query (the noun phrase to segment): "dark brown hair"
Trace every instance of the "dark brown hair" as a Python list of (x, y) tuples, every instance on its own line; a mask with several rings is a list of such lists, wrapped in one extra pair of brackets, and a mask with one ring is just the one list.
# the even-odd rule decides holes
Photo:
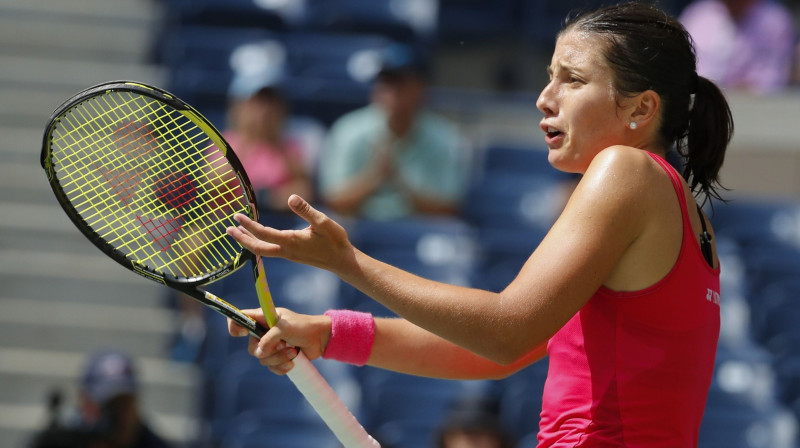
[(600, 35), (607, 39), (604, 56), (614, 74), (615, 89), (622, 95), (634, 95), (651, 89), (660, 95), (662, 107), (659, 140), (666, 151), (674, 145), (683, 160), (683, 174), (694, 194), (721, 200), (716, 188), (723, 188), (719, 182), (719, 172), (734, 129), (732, 114), (724, 95), (714, 83), (696, 74), (696, 57), (691, 36), (677, 20), (653, 5), (637, 2), (629, 2), (605, 7), (568, 18), (561, 33), (574, 30)]

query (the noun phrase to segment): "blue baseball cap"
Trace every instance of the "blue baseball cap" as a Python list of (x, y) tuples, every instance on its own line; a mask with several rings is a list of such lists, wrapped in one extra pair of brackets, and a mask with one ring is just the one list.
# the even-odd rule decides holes
[(104, 350), (93, 354), (87, 362), (82, 381), (83, 389), (92, 400), (102, 405), (117, 396), (124, 394), (134, 394), (139, 390), (132, 358), (123, 352), (114, 350)]

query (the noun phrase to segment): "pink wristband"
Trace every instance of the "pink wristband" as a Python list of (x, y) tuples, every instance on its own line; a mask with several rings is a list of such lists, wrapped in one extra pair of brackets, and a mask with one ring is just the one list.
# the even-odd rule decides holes
[(375, 324), (373, 316), (368, 313), (358, 312), (347, 310), (329, 310), (323, 313), (331, 318), (331, 336), (322, 357), (361, 366), (365, 365), (371, 352), (375, 333)]

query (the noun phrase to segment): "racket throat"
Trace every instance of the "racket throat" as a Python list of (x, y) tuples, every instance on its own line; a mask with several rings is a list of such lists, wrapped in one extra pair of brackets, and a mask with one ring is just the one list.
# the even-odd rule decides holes
[(274, 326), (277, 322), (278, 318), (274, 303), (267, 283), (265, 271), (262, 260), (260, 256), (254, 255), (253, 264), (254, 262), (254, 269), (255, 287), (260, 305), (267, 323), (270, 328)]

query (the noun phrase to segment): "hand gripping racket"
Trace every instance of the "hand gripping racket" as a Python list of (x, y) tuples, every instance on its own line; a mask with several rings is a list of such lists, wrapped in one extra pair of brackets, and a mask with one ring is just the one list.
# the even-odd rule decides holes
[[(198, 287), (232, 273), (251, 260), (258, 299), (268, 324), (273, 326), (277, 319), (261, 258), (244, 249), (226, 233), (226, 227), (237, 224), (231, 219), (236, 212), (257, 220), (255, 196), (244, 169), (228, 144), (210, 122), (193, 108), (164, 90), (136, 82), (116, 81), (97, 85), (76, 94), (54, 111), (45, 130), (41, 162), (58, 201), (72, 221), (84, 235), (106, 254), (125, 267), (149, 279), (181, 291), (233, 320), (256, 337), (262, 337), (267, 330), (235, 307)], [(299, 351), (288, 376), (345, 447), (379, 447), (378, 443), (367, 433), (303, 353)]]

